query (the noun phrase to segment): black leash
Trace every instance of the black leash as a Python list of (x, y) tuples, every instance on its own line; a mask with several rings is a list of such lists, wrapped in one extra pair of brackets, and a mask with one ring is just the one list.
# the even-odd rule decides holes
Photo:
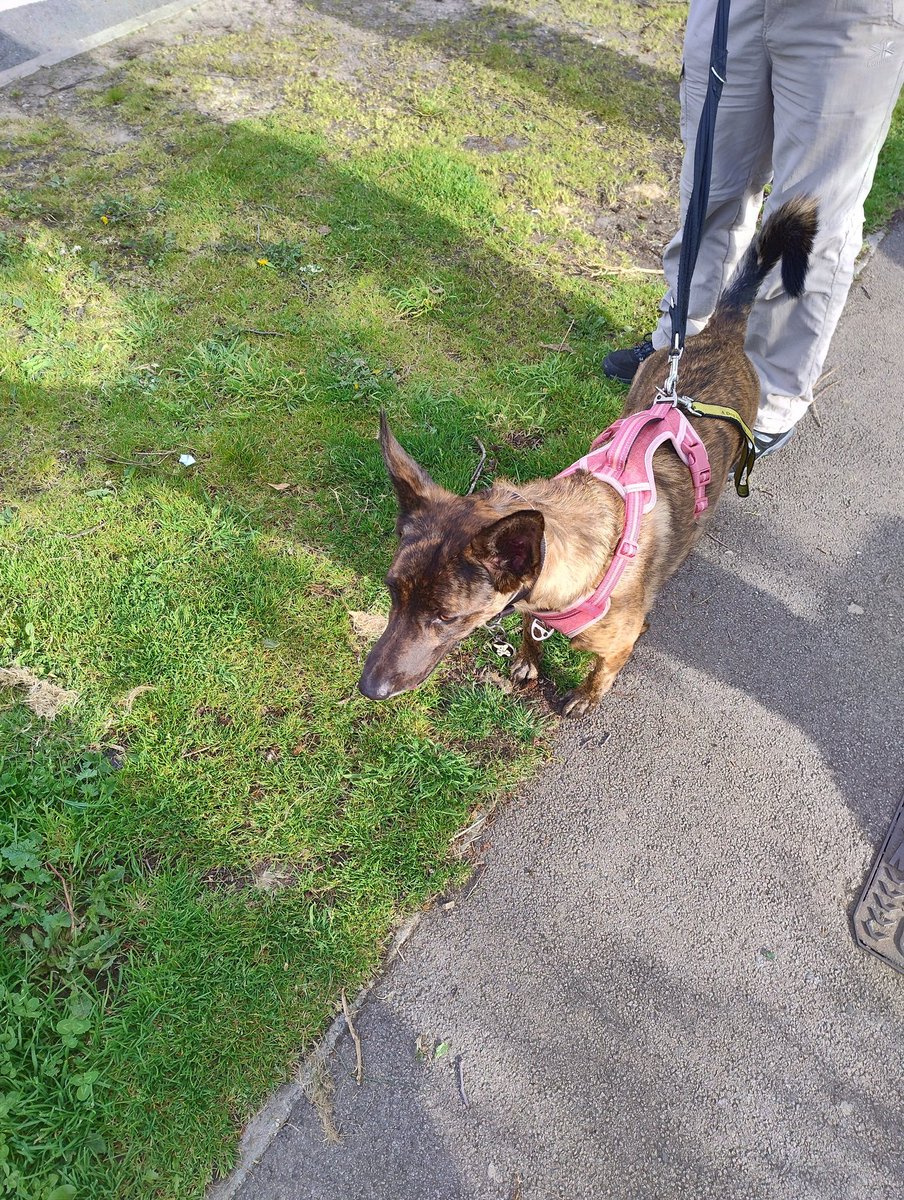
[(711, 48), (708, 86), (695, 140), (693, 186), (684, 222), (675, 299), (670, 306), (672, 333), (669, 379), (666, 385), (666, 394), (673, 395), (678, 363), (685, 344), (691, 282), (700, 247), (708, 205), (711, 179), (714, 136), (718, 107), (726, 78), (728, 28), (730, 0), (718, 0)]
[(718, 107), (727, 75), (727, 46), (730, 0), (718, 0), (711, 47), (708, 87), (695, 139), (693, 185), (684, 223), (675, 298), (670, 306), (672, 340), (669, 352), (669, 373), (661, 394), (693, 415), (708, 416), (731, 421), (739, 427), (744, 437), (745, 447), (735, 471), (735, 484), (738, 494), (745, 498), (749, 493), (748, 478), (756, 457), (752, 432), (734, 410), (728, 407), (703, 404), (676, 395), (678, 366), (685, 344), (691, 282), (700, 247), (709, 200), (715, 127)]

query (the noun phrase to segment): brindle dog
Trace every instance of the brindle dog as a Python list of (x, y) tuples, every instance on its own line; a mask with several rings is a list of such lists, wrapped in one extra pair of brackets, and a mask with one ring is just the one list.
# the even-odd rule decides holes
[[(461, 497), (443, 489), (401, 448), (381, 414), (380, 440), (385, 463), (398, 499), (400, 544), (386, 579), (392, 602), (387, 628), (367, 658), (358, 687), (370, 699), (387, 699), (420, 685), (455, 644), (513, 603), (521, 613), (564, 610), (594, 590), (609, 564), (622, 531), (625, 505), (614, 489), (585, 472), (518, 486), (500, 479), (486, 492)], [(690, 418), (706, 447), (712, 469), (707, 511), (695, 521), (691, 474), (668, 443), (656, 451), (653, 462), (659, 502), (642, 521), (639, 551), (616, 586), (607, 615), (573, 639), (575, 647), (597, 656), (583, 684), (564, 698), (562, 712), (583, 716), (608, 691), (646, 626), (646, 616), (663, 584), (689, 554), (707, 524), (743, 447), (743, 436), (732, 422), (710, 417)], [(688, 340), (681, 363), (678, 390), (700, 402), (729, 405), (752, 427), (760, 398), (759, 380), (743, 349), (748, 314), (762, 281), (780, 259), (783, 287), (794, 297), (802, 292), (817, 222), (817, 203), (806, 196), (786, 202), (769, 218), (743, 259), (704, 330)], [(641, 366), (626, 400), (626, 414), (649, 407), (667, 374), (667, 351), (656, 352)], [(540, 666), (541, 646), (530, 637), (531, 617), (524, 615), (522, 645), (512, 665), (514, 680), (534, 680)]]

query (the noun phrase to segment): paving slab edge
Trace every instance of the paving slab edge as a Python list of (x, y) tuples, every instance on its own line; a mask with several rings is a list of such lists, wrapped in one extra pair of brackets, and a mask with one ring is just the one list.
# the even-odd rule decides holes
[(150, 25), (179, 15), (190, 9), (200, 7), (204, 0), (176, 0), (170, 3), (151, 10), (143, 15), (119, 23), (97, 33), (74, 41), (0, 72), (0, 88), (38, 72), (44, 68), (51, 67), (116, 40), (142, 30)]
[[(309, 1095), (317, 1076), (349, 1025), (343, 1012), (335, 1016), (320, 1041), (299, 1065), (292, 1080), (276, 1090), (246, 1126), (239, 1143), (237, 1163), (228, 1176), (211, 1184), (206, 1191), (207, 1200), (233, 1200), (287, 1121), (296, 1103)], [(349, 1005), (350, 1017), (355, 1017), (376, 985), (419, 925), (423, 914), (418, 912), (403, 923), (394, 934), (380, 967), (373, 977), (357, 994)]]

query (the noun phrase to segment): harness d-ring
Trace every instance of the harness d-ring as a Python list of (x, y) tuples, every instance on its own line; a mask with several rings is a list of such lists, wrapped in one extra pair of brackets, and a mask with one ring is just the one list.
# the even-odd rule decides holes
[(530, 636), (534, 641), (542, 643), (549, 639), (554, 634), (555, 630), (542, 623), (539, 618), (535, 617), (532, 621), (530, 628)]

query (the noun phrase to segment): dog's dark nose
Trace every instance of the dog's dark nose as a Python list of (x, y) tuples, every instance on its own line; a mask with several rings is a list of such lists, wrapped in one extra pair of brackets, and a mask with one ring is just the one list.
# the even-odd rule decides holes
[(358, 683), (359, 690), (367, 698), (373, 700), (384, 700), (393, 694), (393, 687), (387, 680), (378, 678), (365, 671), (361, 676)]

